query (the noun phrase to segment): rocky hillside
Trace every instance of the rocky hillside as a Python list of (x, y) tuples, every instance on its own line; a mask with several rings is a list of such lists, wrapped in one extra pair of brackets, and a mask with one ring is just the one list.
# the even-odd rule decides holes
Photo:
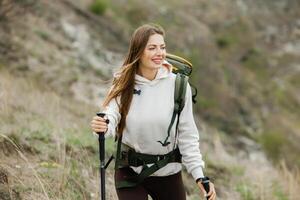
[[(127, 49), (130, 35), (138, 25), (149, 22), (159, 23), (166, 29), (167, 50), (190, 60), (195, 66), (190, 82), (198, 88), (197, 103), (194, 107), (196, 120), (201, 133), (201, 147), (206, 163), (205, 173), (212, 178), (216, 185), (219, 199), (241, 199), (246, 200), (263, 199), (294, 200), (299, 198), (300, 180), (299, 170), (300, 112), (300, 3), (296, 0), (252, 0), (209, 1), (201, 0), (180, 1), (96, 0), (23, 0), (0, 0), (0, 199), (73, 199), (97, 199), (99, 182), (97, 148), (97, 141), (91, 134), (89, 123), (95, 112), (99, 110), (103, 97), (109, 86), (113, 72), (120, 66)], [(199, 199), (199, 192), (190, 176), (184, 172), (184, 179), (189, 200)], [(113, 186), (113, 166), (109, 166), (107, 186), (108, 199), (117, 199)], [(113, 140), (108, 140), (107, 156), (113, 152), (114, 146)]]

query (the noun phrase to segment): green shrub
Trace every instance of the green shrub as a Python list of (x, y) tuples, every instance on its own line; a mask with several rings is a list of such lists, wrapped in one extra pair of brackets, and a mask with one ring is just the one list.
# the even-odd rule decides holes
[(239, 183), (236, 187), (236, 191), (240, 193), (243, 200), (253, 200), (255, 199), (252, 190), (248, 184), (242, 183), (240, 185)]
[(103, 15), (106, 10), (108, 6), (108, 4), (106, 0), (95, 0), (90, 6), (90, 11), (94, 13), (95, 14), (99, 15)]
[(278, 88), (278, 87), (273, 90), (274, 95), (274, 99), (279, 106), (288, 111), (292, 113), (296, 111), (297, 110), (299, 110), (300, 104), (293, 92), (294, 91), (288, 90), (290, 89), (286, 89)]
[(76, 129), (72, 128), (66, 129), (64, 130), (64, 134), (66, 137), (66, 142), (69, 146), (71, 148), (74, 150), (76, 149), (79, 150), (83, 148), (85, 148), (89, 149), (94, 152), (97, 152), (97, 140), (95, 140), (95, 138), (92, 134), (90, 129), (87, 127), (83, 127), (85, 128)]
[(50, 37), (49, 33), (46, 32), (42, 30), (35, 30), (34, 32), (41, 38), (44, 40), (49, 41)]
[[(293, 85), (295, 87), (300, 88), (300, 80), (298, 75), (296, 75), (296, 73), (289, 79), (289, 83)], [(0, 67), (1, 69), (1, 64)]]
[(220, 49), (232, 50), (237, 49), (248, 47), (251, 45), (253, 41), (252, 36), (252, 31), (249, 24), (249, 21), (241, 18), (239, 18), (233, 22), (225, 25), (225, 24), (221, 27), (217, 29), (214, 30), (215, 34), (215, 41), (217, 45)]
[(268, 61), (266, 55), (267, 53), (262, 51), (261, 49), (253, 48), (251, 48), (246, 52), (244, 56), (242, 56), (240, 60), (242, 65), (250, 70), (255, 73), (256, 77), (257, 77), (262, 81), (268, 80)]
[(218, 37), (216, 40), (216, 44), (217, 42), (218, 47), (222, 49), (230, 46), (235, 43), (237, 43), (237, 41), (235, 37), (231, 35), (227, 34), (229, 35), (225, 35)]
[(288, 200), (287, 194), (284, 193), (283, 189), (277, 182), (273, 182), (272, 186), (273, 194), (276, 198), (276, 200)]
[(287, 142), (285, 137), (280, 133), (274, 132), (268, 132), (270, 133), (265, 133), (261, 135), (260, 141), (264, 149), (268, 155), (273, 161), (277, 161), (280, 157), (281, 149), (286, 143)]
[(198, 95), (200, 96), (197, 99), (197, 106), (202, 109), (205, 109), (216, 108), (218, 105), (217, 101), (214, 99), (209, 99), (203, 96)]

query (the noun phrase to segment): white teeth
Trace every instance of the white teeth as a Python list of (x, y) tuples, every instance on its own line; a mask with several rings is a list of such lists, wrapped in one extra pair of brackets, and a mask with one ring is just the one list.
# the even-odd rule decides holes
[(160, 63), (162, 61), (160, 60), (153, 60), (154, 63)]

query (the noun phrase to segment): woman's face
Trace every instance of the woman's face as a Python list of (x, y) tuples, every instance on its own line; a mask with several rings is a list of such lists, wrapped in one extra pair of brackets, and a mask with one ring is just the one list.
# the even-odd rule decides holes
[(146, 46), (140, 59), (140, 67), (150, 69), (157, 69), (162, 66), (163, 60), (165, 59), (166, 55), (166, 47), (163, 36), (159, 34), (154, 34), (150, 36)]

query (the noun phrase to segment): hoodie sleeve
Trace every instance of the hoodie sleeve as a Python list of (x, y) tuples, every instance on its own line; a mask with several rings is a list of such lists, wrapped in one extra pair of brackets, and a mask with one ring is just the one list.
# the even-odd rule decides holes
[(116, 99), (112, 99), (108, 105), (107, 105), (103, 111), (104, 114), (105, 112), (105, 116), (108, 120), (109, 119), (108, 129), (105, 135), (105, 137), (115, 137), (116, 133), (116, 128), (119, 123), (121, 116), (119, 112), (119, 108)]
[(203, 170), (204, 166), (204, 162), (202, 159), (202, 155), (200, 151), (199, 144), (199, 134), (193, 116), (192, 99), (191, 87), (188, 83), (186, 91), (185, 105), (181, 113), (179, 122), (178, 127), (178, 143), (179, 149), (182, 155), (182, 163), (186, 168), (188, 172), (192, 175), (195, 180), (199, 178), (204, 177)]

